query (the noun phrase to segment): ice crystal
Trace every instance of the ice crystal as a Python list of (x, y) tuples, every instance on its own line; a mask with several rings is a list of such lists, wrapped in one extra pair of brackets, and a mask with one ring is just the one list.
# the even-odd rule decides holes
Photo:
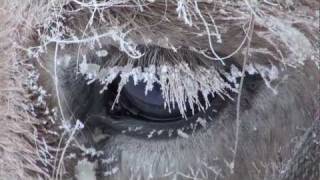
[(180, 129), (178, 129), (177, 132), (178, 136), (179, 136), (183, 138), (188, 138), (189, 136), (189, 135)]

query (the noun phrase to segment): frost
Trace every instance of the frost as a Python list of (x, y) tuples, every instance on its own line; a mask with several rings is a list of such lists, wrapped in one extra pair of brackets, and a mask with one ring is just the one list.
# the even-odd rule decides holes
[(165, 130), (159, 130), (157, 133), (157, 135), (161, 135), (164, 131)]
[(178, 129), (177, 132), (178, 136), (179, 136), (183, 138), (189, 138), (189, 135), (181, 130), (182, 129)]
[(76, 159), (77, 157), (78, 156), (74, 153), (71, 153), (67, 156), (65, 157), (68, 159)]
[(97, 151), (95, 148), (91, 147), (89, 148), (82, 148), (83, 153), (84, 157), (86, 155), (88, 155), (92, 157), (98, 157), (102, 155), (103, 155), (103, 151)]
[(86, 159), (82, 159), (84, 160), (79, 161), (75, 168), (77, 180), (96, 180), (95, 171), (95, 163), (90, 162)]
[(204, 128), (207, 127), (207, 121), (204, 119), (199, 117), (196, 121), (198, 123)]
[(79, 120), (78, 119), (74, 125), (71, 122), (67, 121), (63, 122), (61, 126), (58, 127), (61, 129), (62, 129), (67, 132), (71, 133), (77, 131), (78, 131), (84, 128), (84, 124)]
[(150, 131), (150, 132), (147, 136), (149, 139), (153, 137), (156, 132), (156, 130), (154, 130)]
[(188, 6), (188, 1), (186, 0), (179, 0), (177, 4), (177, 6), (176, 10), (178, 14), (178, 18), (182, 18), (186, 24), (189, 24), (187, 25), (192, 26), (192, 12), (190, 12), (190, 8)]
[(235, 162), (234, 161), (230, 162), (229, 162), (226, 160), (224, 160), (224, 162), (229, 169), (231, 174), (235, 173), (234, 172)]
[[(299, 64), (304, 64), (305, 59), (306, 60), (314, 54), (315, 50), (311, 43), (305, 35), (297, 29), (293, 27), (293, 25), (281, 19), (271, 16), (266, 18), (264, 17), (257, 18), (258, 22), (266, 25), (269, 30), (268, 34), (262, 32), (257, 32), (257, 34), (264, 39), (269, 41), (270, 44), (274, 45), (278, 52), (282, 57), (281, 61), (285, 64), (292, 65), (290, 66), (295, 66)], [(285, 59), (279, 49), (283, 48), (275, 42), (280, 40), (283, 44), (284, 43), (285, 47), (288, 52), (288, 55)], [(269, 34), (270, 32), (273, 34)]]
[[(255, 63), (250, 63), (245, 66), (245, 73), (246, 71), (249, 75), (260, 74), (263, 79), (267, 87), (271, 89), (275, 94), (277, 93), (275, 89), (273, 88), (271, 84), (272, 82), (273, 81), (279, 78), (279, 71), (278, 67), (272, 64), (270, 68), (267, 66)], [(236, 66), (232, 65), (231, 66), (231, 72), (229, 73), (225, 72), (223, 73), (227, 80), (233, 83), (237, 89), (239, 85), (236, 79), (242, 77), (242, 73)]]
[(272, 64), (271, 68), (268, 68), (262, 65), (258, 64), (255, 65), (255, 66), (257, 70), (263, 79), (267, 87), (271, 89), (276, 95), (277, 93), (276, 89), (273, 88), (271, 84), (272, 81), (278, 79), (279, 75), (279, 71), (277, 67), (273, 65)]
[(83, 62), (79, 65), (79, 69), (80, 73), (85, 74), (86, 74), (87, 78), (91, 80), (96, 78), (97, 77), (97, 73), (100, 68), (100, 66), (95, 64), (88, 64), (86, 58), (85, 56)]
[(106, 159), (103, 159), (101, 160), (102, 164), (107, 164), (108, 165), (113, 163), (117, 161), (118, 161), (116, 157), (113, 155), (112, 156)]
[(249, 75), (252, 75), (257, 74), (257, 71), (252, 63), (251, 63), (247, 65), (246, 68), (246, 73), (247, 71)]
[(109, 176), (115, 174), (119, 171), (119, 168), (117, 167), (112, 168), (110, 171), (108, 171), (104, 172), (104, 176)]
[(231, 72), (226, 74), (225, 75), (228, 80), (229, 81), (235, 84), (236, 88), (238, 88), (238, 84), (239, 85), (237, 81), (237, 77), (238, 78), (242, 76), (242, 72), (234, 65), (231, 65)]
[(46, 99), (49, 95), (43, 87), (38, 85), (39, 78), (40, 74), (36, 71), (31, 71), (30, 73), (29, 71), (28, 77), (25, 83), (28, 88), (32, 93), (32, 96), (36, 97), (33, 103), (29, 105), (29, 107), (28, 111), (34, 114), (36, 109), (40, 109), (42, 111), (44, 108), (45, 110), (46, 111), (42, 112), (44, 115), (48, 115), (48, 109)]
[[(100, 70), (99, 66), (95, 64), (87, 64), (85, 60), (80, 65), (80, 72), (85, 75), (86, 75), (89, 80), (97, 80), (104, 86), (100, 92), (107, 90), (107, 86), (115, 80), (119, 75), (121, 79), (118, 86), (118, 93), (114, 103), (118, 103), (119, 96), (122, 89), (131, 76), (135, 85), (142, 81), (146, 84), (145, 89), (145, 94), (152, 90), (155, 83), (158, 83), (161, 87), (163, 99), (165, 99), (164, 106), (169, 112), (177, 106), (181, 114), (185, 117), (185, 113), (187, 109), (187, 103), (197, 105), (199, 110), (206, 110), (210, 105), (208, 97), (210, 95), (218, 95), (220, 96), (227, 95), (226, 89), (234, 90), (233, 89), (230, 84), (225, 82), (217, 70), (213, 67), (210, 69), (198, 66), (195, 70), (190, 69), (189, 65), (182, 62), (176, 65), (159, 65), (161, 66), (150, 65), (142, 70), (142, 67), (133, 67), (133, 65), (129, 64), (122, 66), (105, 67)], [(199, 99), (199, 92), (202, 92), (205, 103), (201, 103)], [(194, 106), (190, 106), (193, 113), (195, 112)]]
[(106, 57), (108, 55), (108, 51), (106, 50), (98, 50), (97, 52), (96, 50), (96, 55), (99, 57)]
[(242, 72), (234, 65), (232, 63), (231, 68), (231, 76), (234, 77), (241, 77), (242, 76)]

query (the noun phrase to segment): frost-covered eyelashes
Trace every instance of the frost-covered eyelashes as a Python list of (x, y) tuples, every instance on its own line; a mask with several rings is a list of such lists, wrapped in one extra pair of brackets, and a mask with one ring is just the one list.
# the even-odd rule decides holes
[[(169, 113), (173, 109), (178, 109), (183, 117), (186, 117), (185, 113), (187, 110), (187, 104), (196, 104), (199, 110), (207, 109), (210, 104), (208, 97), (211, 95), (216, 94), (220, 96), (227, 95), (227, 90), (234, 90), (230, 85), (230, 83), (226, 82), (220, 74), (224, 71), (211, 63), (204, 57), (198, 54), (190, 52), (189, 50), (180, 50), (177, 52), (157, 47), (145, 47), (144, 55), (138, 59), (132, 59), (128, 56), (122, 53), (111, 54), (108, 56), (102, 58), (105, 63), (101, 65), (93, 64), (88, 63), (86, 56), (80, 66), (80, 72), (85, 75), (89, 81), (88, 83), (98, 80), (103, 86), (100, 92), (107, 90), (109, 85), (119, 76), (118, 91), (114, 104), (118, 102), (123, 87), (128, 83), (130, 78), (132, 79), (134, 85), (136, 85), (140, 82), (145, 82), (144, 94), (146, 95), (154, 89), (154, 84), (158, 84), (160, 86), (162, 98), (164, 99), (164, 108), (168, 109)], [(204, 99), (204, 103), (201, 103), (199, 98), (199, 93), (203, 95)], [(194, 106), (189, 106), (194, 115), (195, 110)]]
[(104, 48), (102, 56), (99, 51), (93, 55), (84, 56), (82, 62), (79, 63), (79, 70), (81, 75), (85, 77), (86, 84), (84, 88), (92, 87), (89, 93), (94, 94), (89, 97), (92, 101), (91, 106), (95, 107), (93, 111), (90, 110), (81, 117), (89, 124), (98, 124), (110, 127), (118, 132), (150, 138), (155, 137), (168, 137), (185, 136), (207, 126), (208, 122), (216, 118), (223, 107), (232, 102), (241, 73), (239, 69), (229, 60), (227, 65), (223, 65), (219, 62), (210, 60), (200, 54), (187, 49), (181, 48), (177, 51), (170, 50), (158, 47), (151, 46), (149, 47), (139, 47), (142, 53), (142, 57), (138, 59), (133, 59), (113, 47)]

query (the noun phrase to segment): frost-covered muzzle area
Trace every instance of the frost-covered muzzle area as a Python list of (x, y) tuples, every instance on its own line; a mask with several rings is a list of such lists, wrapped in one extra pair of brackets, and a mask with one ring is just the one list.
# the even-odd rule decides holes
[[(26, 95), (21, 109), (29, 113), (30, 129), (27, 138), (31, 145), (26, 148), (35, 154), (23, 160), (29, 178), (96, 180), (162, 179), (249, 180), (270, 179), (293, 180), (307, 179), (316, 180), (320, 178), (319, 115), (319, 105), (317, 98), (319, 87), (319, 45), (318, 41), (319, 11), (314, 8), (318, 3), (312, 0), (296, 1), (273, 1), (173, 0), (54, 0), (19, 2), (7, 0), (4, 6), (9, 17), (4, 24), (15, 31), (3, 31), (0, 26), (0, 40), (11, 38), (10, 45), (3, 46), (7, 59), (15, 59), (13, 67), (22, 72), (19, 80), (10, 70), (11, 82), (21, 81)], [(6, 167), (0, 166), (0, 174), (7, 179), (12, 175), (6, 175)], [(9, 144), (0, 138), (0, 155), (2, 151), (2, 144)], [(20, 155), (15, 153), (11, 158), (19, 160)], [(12, 153), (3, 147), (5, 153)], [(14, 17), (13, 12), (21, 15)], [(5, 122), (8, 118), (1, 115)]]

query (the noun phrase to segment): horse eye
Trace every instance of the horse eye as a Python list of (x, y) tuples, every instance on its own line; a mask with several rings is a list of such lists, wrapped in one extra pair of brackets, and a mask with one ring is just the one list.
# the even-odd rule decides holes
[[(218, 97), (209, 96), (210, 102), (210, 106), (206, 109), (201, 109), (195, 104), (186, 103), (185, 115), (183, 116), (178, 108), (176, 103), (171, 105), (171, 108), (165, 106), (165, 102), (160, 85), (155, 82), (153, 89), (146, 93), (145, 91), (146, 83), (142, 82), (135, 84), (132, 78), (129, 78), (129, 82), (122, 89), (118, 103), (114, 106), (114, 100), (116, 96), (117, 85), (118, 81), (111, 84), (108, 91), (103, 94), (104, 98), (105, 114), (102, 116), (94, 116), (89, 119), (90, 123), (100, 121), (99, 125), (100, 127), (104, 125), (116, 131), (116, 132), (144, 138), (172, 138), (181, 135), (181, 132), (188, 134), (194, 133), (198, 129), (203, 128), (211, 118), (216, 111), (213, 111), (222, 107), (227, 102)], [(200, 102), (204, 104), (203, 95), (199, 92), (199, 96)], [(191, 106), (193, 106), (194, 111), (192, 111)]]
[[(122, 97), (120, 102), (124, 107), (124, 108), (132, 114), (139, 116), (147, 121), (164, 122), (170, 122), (178, 120), (182, 117), (176, 105), (175, 108), (170, 110), (164, 107), (165, 102), (162, 95), (162, 91), (160, 86), (158, 83), (154, 83), (154, 86), (152, 90), (146, 94), (145, 89), (146, 83), (140, 82), (135, 85), (132, 78), (130, 78), (129, 82), (125, 85), (122, 91)], [(190, 112), (190, 107), (187, 111), (188, 115)]]
[[(134, 67), (138, 67), (140, 70), (135, 76), (123, 75), (117, 71), (110, 73), (115, 68), (126, 68), (119, 66), (104, 67), (108, 62), (113, 59), (112, 54), (104, 60), (92, 57), (90, 61), (101, 65), (98, 73), (93, 71), (88, 67), (84, 68), (92, 73), (81, 73), (80, 76), (71, 71), (64, 71), (69, 74), (61, 79), (68, 79), (60, 85), (65, 86), (65, 92), (71, 97), (68, 103), (74, 117), (83, 121), (88, 129), (94, 129), (98, 128), (111, 135), (124, 134), (141, 138), (163, 139), (174, 138), (180, 136), (185, 137), (192, 134), (210, 127), (211, 123), (218, 117), (220, 112), (227, 106), (232, 103), (236, 94), (235, 90), (236, 86), (240, 79), (236, 79), (228, 77), (236, 69), (231, 60), (225, 67), (214, 64), (205, 67), (204, 58), (186, 51), (173, 52), (161, 49), (153, 48), (145, 49), (145, 59), (138, 59), (138, 63), (125, 70), (130, 73), (137, 71)], [(166, 63), (165, 59), (171, 58), (180, 60), (183, 64), (183, 60), (187, 59), (190, 65), (194, 70), (189, 69), (193, 74), (194, 77), (184, 80), (185, 73), (172, 75), (165, 74), (166, 78), (159, 72), (161, 68), (161, 63), (154, 66), (156, 70), (152, 72), (148, 70), (148, 65), (144, 66), (143, 62), (147, 62), (150, 57), (156, 58)], [(131, 61), (126, 57), (117, 55), (115, 59), (122, 61), (122, 65)], [(245, 77), (249, 87), (251, 81), (256, 81), (252, 74)], [(154, 80), (152, 84), (148, 83), (146, 79), (140, 78), (142, 76), (150, 77)], [(97, 80), (92, 80), (93, 73), (104, 77)], [(178, 83), (171, 83), (178, 80), (183, 82), (183, 87)], [(197, 67), (199, 71), (207, 72), (198, 76)], [(211, 74), (210, 68), (214, 69), (215, 74)], [(173, 66), (173, 71), (177, 71), (172, 64), (167, 67)], [(217, 87), (220, 83), (226, 86)], [(217, 76), (212, 80), (211, 76)], [(100, 83), (110, 81), (106, 84)], [(157, 51), (156, 57), (154, 51)], [(147, 72), (147, 75), (142, 73)]]

